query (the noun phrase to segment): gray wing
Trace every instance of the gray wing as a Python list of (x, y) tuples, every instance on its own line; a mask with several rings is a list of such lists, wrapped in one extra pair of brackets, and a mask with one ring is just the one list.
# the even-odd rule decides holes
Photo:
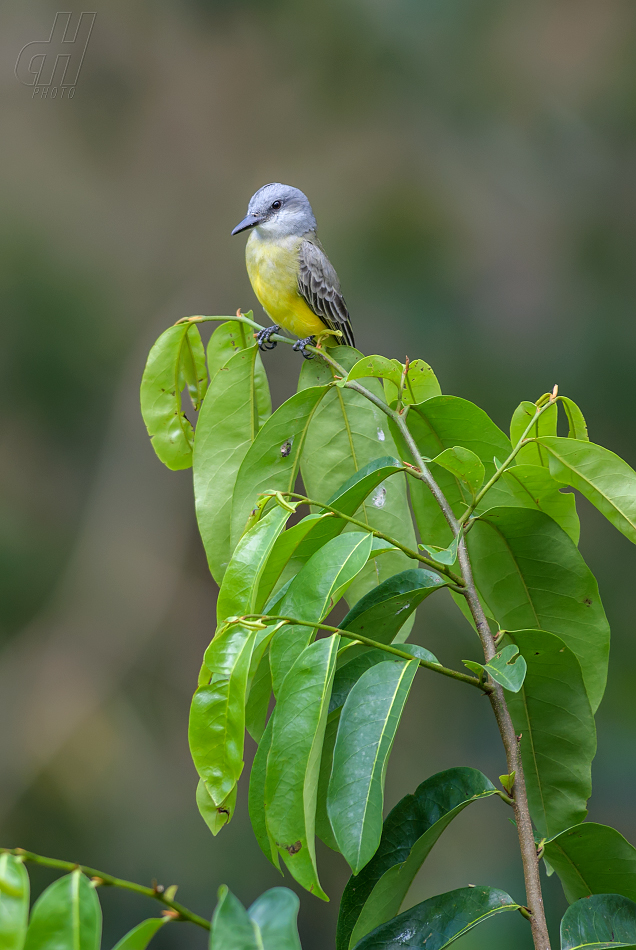
[(298, 290), (310, 308), (325, 324), (329, 329), (341, 330), (343, 334), (339, 341), (354, 347), (354, 339), (347, 308), (341, 292), (337, 274), (320, 245), (306, 240), (301, 243), (299, 250), (299, 265)]

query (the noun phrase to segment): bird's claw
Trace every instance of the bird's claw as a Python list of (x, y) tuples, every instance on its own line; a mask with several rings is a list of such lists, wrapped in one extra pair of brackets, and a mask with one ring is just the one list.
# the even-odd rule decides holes
[(281, 328), (279, 325), (273, 325), (256, 333), (256, 339), (258, 346), (261, 351), (270, 350), (274, 349), (277, 345), (276, 341), (271, 341), (271, 336), (274, 334), (279, 332)]
[(314, 358), (313, 354), (307, 352), (306, 349), (307, 345), (315, 345), (316, 341), (314, 336), (309, 336), (305, 338), (300, 339), (293, 344), (293, 351), (301, 351), (303, 358), (310, 360)]

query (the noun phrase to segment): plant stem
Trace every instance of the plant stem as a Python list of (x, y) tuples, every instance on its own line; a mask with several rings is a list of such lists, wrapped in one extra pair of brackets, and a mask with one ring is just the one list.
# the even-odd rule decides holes
[[(514, 809), (525, 881), (526, 895), (535, 950), (550, 950), (550, 940), (545, 917), (537, 856), (528, 805), (525, 781), (519, 748), (502, 687), (493, 682), (489, 697), (505, 750), (509, 774), (515, 772), (515, 785), (513, 791)], [(418, 477), (427, 484), (438, 503), (455, 537), (459, 536), (462, 526), (454, 514), (450, 505), (428, 469), (408, 428), (403, 415), (394, 411), (357, 382), (350, 382), (345, 385), (363, 394), (393, 420), (398, 427), (420, 472)], [(465, 536), (459, 538), (458, 555), (465, 587), (460, 591), (465, 597), (482, 643), (486, 661), (492, 659), (496, 652), (496, 646), (482, 606), (476, 591)], [(541, 413), (537, 413), (529, 427), (533, 426)]]
[(182, 905), (166, 898), (160, 886), (148, 887), (114, 877), (101, 871), (75, 863), (44, 857), (20, 848), (10, 849), (1, 848), (0, 853), (9, 853), (26, 861), (40, 865), (70, 872), (78, 869), (87, 876), (98, 880), (101, 884), (113, 886), (145, 895), (157, 900), (176, 914), (175, 920), (181, 920), (193, 923), (205, 929), (210, 930), (210, 922), (201, 917)]
[(551, 396), (549, 400), (541, 409), (537, 408), (537, 412), (527, 427), (509, 456), (502, 465), (498, 468), (490, 479), (477, 495), (472, 503), (462, 515), (459, 520), (460, 524), (465, 523), (485, 495), (501, 476), (527, 441), (527, 436), (542, 414), (554, 404), (555, 398)]
[(402, 551), (410, 558), (415, 559), (439, 572), (448, 576), (459, 589), (463, 588), (463, 580), (447, 567), (402, 544), (395, 539), (371, 527), (363, 522), (344, 514), (333, 507), (293, 492), (280, 492), (281, 495), (298, 500), (302, 503), (321, 508), (332, 513), (338, 517), (365, 530), (374, 536), (391, 544)]
[(379, 649), (389, 654), (405, 660), (418, 659), (420, 666), (475, 687), (488, 694), (493, 690), (489, 684), (482, 684), (478, 678), (447, 668), (440, 664), (430, 662), (387, 644), (383, 644), (354, 632), (322, 623), (311, 622), (300, 619), (280, 616), (256, 614), (250, 614), (241, 619), (259, 618), (263, 620), (284, 621), (291, 624), (310, 627), (338, 634), (346, 638), (370, 647)]

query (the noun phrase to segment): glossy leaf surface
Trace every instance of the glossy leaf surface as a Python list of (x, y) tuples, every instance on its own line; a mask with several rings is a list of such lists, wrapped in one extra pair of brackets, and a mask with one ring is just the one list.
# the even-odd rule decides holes
[(253, 346), (234, 355), (211, 381), (198, 418), (193, 455), (193, 469), (196, 515), (210, 570), (216, 582), (220, 584), (231, 555), (230, 536), (230, 520), (233, 495), (239, 467), (258, 431), (258, 417), (255, 398), (255, 362), (258, 350)]
[(542, 512), (518, 508), (496, 508), (485, 513), (473, 526), (466, 538), (476, 583), (502, 629), (544, 629), (559, 636), (578, 658), (593, 712), (598, 707), (606, 682), (609, 645), (609, 629), (595, 580), (572, 541), (558, 525)]
[(565, 411), (568, 421), (568, 437), (574, 439), (585, 441), (589, 441), (587, 425), (583, 414), (578, 406), (574, 401), (567, 397), (559, 396), (557, 401), (561, 403)]
[(340, 850), (355, 874), (366, 865), (376, 851), (381, 836), (385, 778), (388, 759), (397, 729), (418, 665), (418, 661), (396, 662), (390, 661), (375, 665), (364, 673), (350, 691), (343, 706), (333, 757), (333, 767), (328, 789), (327, 809), (333, 831)]
[(248, 675), (257, 633), (236, 623), (216, 637), (206, 652), (205, 663), (213, 675), (210, 683), (199, 687), (193, 696), (190, 714), (189, 731), (190, 751), (199, 776), (205, 781), (207, 790), (216, 806), (221, 805), (231, 791), (242, 772), (245, 722), (245, 707)]
[(345, 889), (341, 903), (337, 933), (337, 950), (347, 950), (375, 928), (396, 916), (417, 872), (446, 827), (469, 803), (495, 794), (496, 788), (481, 772), (470, 768), (454, 768), (436, 774), (418, 786), (414, 794), (405, 796), (393, 809), (385, 820), (380, 845), (374, 857), (358, 875), (351, 877)]
[[(537, 406), (533, 403), (524, 401), (516, 409), (511, 421), (510, 434), (511, 444), (515, 446), (537, 414)], [(541, 415), (527, 433), (526, 438), (535, 438), (540, 435), (556, 436), (558, 411), (556, 403), (552, 403)], [(548, 467), (548, 453), (538, 444), (533, 442), (520, 448), (516, 458), (517, 463)]]
[(152, 938), (157, 932), (161, 928), (170, 921), (170, 917), (162, 917), (158, 918), (150, 918), (142, 922), (126, 934), (115, 946), (112, 950), (145, 950)]
[(620, 531), (636, 544), (636, 472), (624, 461), (608, 449), (590, 442), (553, 437), (540, 439), (549, 454), (551, 475), (559, 482), (577, 489)]
[[(507, 437), (478, 406), (464, 399), (453, 396), (436, 396), (419, 405), (411, 407), (407, 418), (407, 425), (416, 442), (421, 453), (426, 458), (433, 459), (444, 450), (459, 446), (474, 452), (484, 465), (487, 480), (495, 471), (493, 458), (505, 459), (512, 449)], [(452, 533), (437, 503), (426, 485), (415, 478), (408, 478), (409, 490), (422, 542), (445, 548), (452, 542)], [(431, 471), (458, 517), (472, 501), (471, 493), (456, 476), (432, 462)], [(401, 446), (403, 457), (410, 458), (406, 446)]]
[(478, 456), (470, 450), (462, 446), (454, 446), (443, 451), (432, 460), (436, 465), (440, 466), (458, 478), (466, 487), (472, 496), (475, 496), (483, 484), (485, 476), (485, 468)]
[(13, 855), (3, 852), (0, 856), (0, 946), (5, 950), (22, 950), (25, 938), (28, 922), (30, 887), (28, 874), (23, 862)]
[(301, 946), (296, 923), (300, 904), (297, 895), (288, 888), (276, 887), (267, 891), (256, 900), (248, 909), (248, 915), (254, 924), (258, 927), (261, 944), (259, 950), (301, 950)]
[(314, 839), (317, 784), (331, 688), (334, 673), (339, 636), (331, 636), (317, 641), (306, 648), (286, 676), (273, 714), (272, 743), (268, 756), (265, 789), (265, 807), (268, 832), (293, 876), (304, 887), (316, 896), (328, 899), (318, 882)]
[[(219, 369), (225, 366), (236, 353), (254, 346), (254, 335), (250, 327), (236, 320), (230, 320), (220, 324), (210, 337), (207, 350), (207, 357), (210, 379), (214, 378)], [(259, 421), (261, 426), (271, 413), (271, 398), (266, 374), (262, 361), (260, 353), (257, 353), (254, 368), (254, 389)], [(252, 315), (250, 310), (245, 316)]]
[[(296, 618), (313, 622), (320, 622), (336, 603), (354, 579), (366, 565), (371, 550), (372, 535), (365, 532), (347, 532), (333, 539), (317, 551), (293, 580), (279, 607), (279, 616)], [(274, 692), (278, 696), (287, 673), (302, 651), (315, 636), (315, 629), (298, 624), (285, 626), (274, 636), (270, 649), (270, 659)]]
[(248, 804), (250, 819), (255, 836), (260, 848), (268, 859), (277, 869), (281, 868), (277, 849), (268, 832), (265, 813), (265, 789), (267, 760), (272, 740), (273, 716), (270, 716), (257, 749), (251, 769), (248, 797)]
[(553, 478), (548, 469), (537, 465), (520, 465), (515, 465), (505, 472), (486, 494), (476, 510), (480, 514), (493, 507), (524, 507), (542, 511), (558, 523), (574, 542), (578, 544), (580, 533), (580, 526), (574, 493), (561, 491), (559, 483)]
[(526, 674), (527, 667), (525, 659), (518, 655), (519, 651), (516, 645), (510, 644), (501, 650), (489, 661), (485, 665), (478, 662), (464, 660), (463, 664), (479, 676), (482, 671), (486, 672), (497, 683), (513, 693), (518, 693), (522, 687)]
[[(350, 390), (332, 387), (318, 408), (311, 423), (301, 462), (301, 472), (308, 497), (326, 504), (339, 490), (344, 482), (380, 456), (399, 457), (385, 414), (362, 396)], [(355, 517), (412, 548), (416, 545), (406, 493), (405, 476), (399, 473), (382, 482), (363, 502)], [(346, 597), (350, 606), (370, 589), (397, 572), (411, 567), (413, 562), (400, 551), (371, 560), (352, 585)], [(301, 372), (299, 388), (331, 381), (333, 376), (330, 366), (313, 361), (305, 363)], [(360, 355), (350, 347), (334, 347), (330, 353), (348, 370)], [(381, 383), (369, 378), (364, 385), (380, 399), (384, 399)]]
[(180, 384), (180, 372), (181, 354), (188, 328), (187, 323), (171, 327), (162, 334), (151, 349), (142, 379), (140, 395), (142, 415), (155, 452), (163, 463), (172, 470), (189, 468), (192, 463), (193, 427), (181, 409)]
[(218, 902), (213, 915), (209, 944), (209, 950), (262, 950), (262, 944), (259, 940), (258, 930), (241, 903), (226, 886), (222, 885), (218, 892)]
[(249, 514), (256, 504), (259, 493), (269, 489), (293, 492), (301, 454), (310, 423), (326, 392), (324, 386), (316, 386), (294, 395), (275, 411), (263, 426), (242, 461), (236, 481), (232, 505), (231, 528), (231, 544), (235, 545), (242, 534)]
[(567, 900), (571, 903), (592, 894), (618, 894), (636, 901), (636, 850), (617, 830), (605, 825), (587, 822), (572, 827), (545, 844), (545, 855), (561, 880)]
[(480, 923), (502, 912), (518, 910), (518, 906), (508, 894), (496, 888), (475, 886), (454, 890), (422, 902), (382, 925), (362, 939), (356, 946), (356, 950), (403, 950), (409, 948), (420, 950), (443, 950)]
[(591, 765), (596, 749), (596, 734), (594, 721), (578, 661), (560, 638), (541, 630), (518, 631), (509, 635), (527, 662), (528, 670), (521, 692), (506, 697), (516, 734), (521, 736), (520, 745), (531, 816), (541, 837), (552, 837), (584, 819), (587, 813), (586, 803), (591, 793)]
[(255, 613), (257, 609), (258, 594), (261, 577), (276, 542), (292, 513), (277, 505), (265, 515), (248, 531), (244, 534), (237, 545), (224, 575), (217, 601), (217, 622), (221, 623), (229, 617)]
[(208, 380), (205, 352), (197, 324), (191, 324), (185, 336), (180, 355), (180, 376), (179, 389), (183, 390), (186, 386), (194, 409), (198, 411), (207, 390)]
[(634, 948), (636, 944), (636, 903), (620, 895), (614, 894), (601, 894), (582, 899), (571, 905), (567, 910), (561, 922), (561, 950), (602, 950), (613, 947)]
[(42, 893), (33, 906), (25, 943), (25, 950), (99, 950), (101, 934), (102, 918), (100, 905), (95, 889), (86, 876), (77, 870), (55, 881)]

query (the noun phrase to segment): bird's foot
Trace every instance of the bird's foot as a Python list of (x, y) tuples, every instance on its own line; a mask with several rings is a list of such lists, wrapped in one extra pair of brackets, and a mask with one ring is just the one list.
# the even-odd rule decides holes
[(314, 358), (313, 354), (306, 351), (307, 345), (315, 346), (316, 341), (314, 335), (301, 339), (300, 339), (293, 344), (293, 350), (301, 352), (304, 358), (310, 360)]
[(279, 325), (273, 325), (256, 333), (256, 341), (261, 351), (274, 349), (277, 345), (276, 341), (271, 341), (271, 336), (274, 334), (279, 332), (281, 328)]

